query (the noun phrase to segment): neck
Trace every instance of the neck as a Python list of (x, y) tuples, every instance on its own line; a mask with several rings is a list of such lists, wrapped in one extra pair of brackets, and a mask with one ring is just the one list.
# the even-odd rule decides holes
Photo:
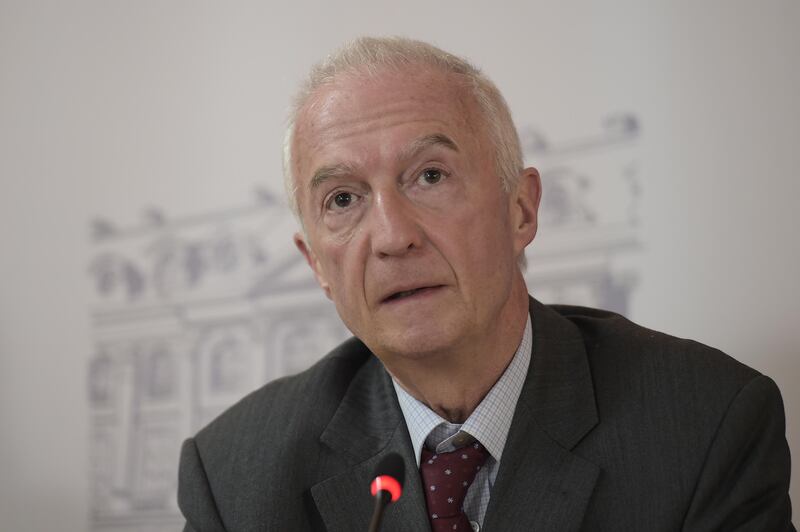
[(509, 300), (495, 321), (485, 329), (488, 333), (477, 339), (473, 339), (456, 349), (402, 365), (386, 368), (402, 387), (415, 398), (425, 404), (440, 416), (452, 423), (463, 423), (475, 409), (499, 379), (513, 358), (523, 336), (528, 314), (528, 299), (527, 290), (520, 274), (513, 287)]

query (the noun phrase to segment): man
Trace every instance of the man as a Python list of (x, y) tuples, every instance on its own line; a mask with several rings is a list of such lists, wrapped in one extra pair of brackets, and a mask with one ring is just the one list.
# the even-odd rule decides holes
[(405, 494), (385, 516), (383, 531), (507, 530), (793, 531), (788, 493), (789, 459), (780, 394), (772, 381), (711, 348), (643, 329), (612, 313), (576, 307), (547, 307), (529, 298), (520, 267), (524, 250), (536, 234), (541, 183), (536, 169), (523, 167), (518, 138), (504, 100), (492, 83), (468, 63), (429, 45), (404, 39), (359, 39), (316, 67), (298, 98), (287, 138), (285, 163), (290, 199), (304, 229), (294, 240), (353, 337), (304, 373), (271, 383), (243, 400), (183, 445), (178, 499), (189, 530), (366, 531), (372, 505), (368, 490), (375, 465), (391, 451), (403, 455), (407, 471)]

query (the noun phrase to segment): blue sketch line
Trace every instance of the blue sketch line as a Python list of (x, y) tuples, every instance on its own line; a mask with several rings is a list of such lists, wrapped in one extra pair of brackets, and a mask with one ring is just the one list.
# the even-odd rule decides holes
[(589, 136), (555, 144), (551, 143), (546, 136), (535, 129), (524, 130), (521, 136), (524, 152), (533, 155), (571, 155), (582, 152), (604, 148), (631, 142), (638, 138), (641, 129), (637, 118), (630, 114), (623, 113), (610, 116), (603, 121), (604, 132), (597, 135)]
[(265, 205), (248, 206), (226, 209), (195, 215), (189, 215), (172, 219), (166, 219), (160, 212), (151, 208), (146, 210), (144, 216), (149, 222), (142, 225), (121, 229), (103, 217), (97, 217), (90, 222), (91, 238), (96, 242), (138, 237), (157, 231), (176, 230), (205, 224), (216, 221), (229, 221), (233, 219), (254, 214), (265, 214)]

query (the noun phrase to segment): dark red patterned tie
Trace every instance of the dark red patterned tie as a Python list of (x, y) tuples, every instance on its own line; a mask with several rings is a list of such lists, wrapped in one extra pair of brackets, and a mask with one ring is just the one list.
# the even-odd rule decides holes
[(427, 501), (428, 514), (433, 532), (471, 531), (470, 524), (463, 510), (463, 503), (467, 492), (477, 473), (486, 461), (488, 453), (480, 443), (476, 442), (451, 452), (441, 453), (434, 453), (423, 447), (420, 470)]

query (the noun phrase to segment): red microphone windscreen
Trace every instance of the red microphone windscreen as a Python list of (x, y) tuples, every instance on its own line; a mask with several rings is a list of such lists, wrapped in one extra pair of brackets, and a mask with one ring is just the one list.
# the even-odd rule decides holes
[(405, 471), (405, 464), (403, 459), (398, 453), (389, 453), (379, 462), (374, 472), (374, 479), (371, 485), (371, 492), (374, 497), (380, 490), (387, 491), (391, 496), (391, 502), (394, 502), (400, 498), (404, 481)]
[(387, 475), (382, 475), (374, 479), (371, 485), (371, 493), (374, 497), (379, 491), (386, 491), (390, 493), (391, 497), (391, 502), (397, 501), (400, 497), (402, 493), (402, 487), (396, 479)]

